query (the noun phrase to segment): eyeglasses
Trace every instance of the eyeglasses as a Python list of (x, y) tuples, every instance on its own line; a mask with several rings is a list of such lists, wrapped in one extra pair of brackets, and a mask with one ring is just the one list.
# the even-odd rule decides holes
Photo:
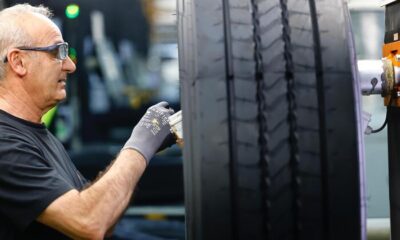
[[(61, 60), (65, 60), (68, 56), (69, 47), (67, 42), (64, 42), (60, 43), (45, 47), (24, 47), (26, 46), (16, 47), (16, 48), (20, 50), (35, 51), (41, 51), (48, 52), (54, 55), (57, 59)], [(7, 56), (6, 56), (3, 61), (5, 63), (8, 61)]]

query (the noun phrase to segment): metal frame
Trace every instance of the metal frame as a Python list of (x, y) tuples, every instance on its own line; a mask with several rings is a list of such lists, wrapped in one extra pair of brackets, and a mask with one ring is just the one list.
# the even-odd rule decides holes
[(400, 161), (400, 150), (399, 146), (400, 140), (400, 108), (396, 107), (388, 107), (388, 139), (389, 163), (388, 165), (389, 169), (389, 187), (390, 209), (391, 235), (391, 239), (395, 240), (400, 239), (400, 228), (396, 227), (400, 225)]

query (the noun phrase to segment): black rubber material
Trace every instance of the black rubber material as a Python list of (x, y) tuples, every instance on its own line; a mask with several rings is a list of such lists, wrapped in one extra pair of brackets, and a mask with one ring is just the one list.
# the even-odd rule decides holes
[(300, 239), (353, 239), (361, 239), (360, 194), (356, 115), (349, 48), (347, 38), (347, 23), (342, 0), (261, 0), (257, 1), (227, 0), (178, 0), (179, 55), (185, 147), (184, 152), (184, 167), (187, 239), (265, 239), (269, 240)]

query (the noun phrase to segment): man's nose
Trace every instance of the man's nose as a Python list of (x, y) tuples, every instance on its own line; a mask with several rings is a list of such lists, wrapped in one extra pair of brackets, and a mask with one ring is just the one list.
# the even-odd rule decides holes
[(75, 72), (76, 68), (76, 65), (75, 64), (69, 56), (63, 61), (63, 70), (68, 71), (66, 72), (71, 73)]

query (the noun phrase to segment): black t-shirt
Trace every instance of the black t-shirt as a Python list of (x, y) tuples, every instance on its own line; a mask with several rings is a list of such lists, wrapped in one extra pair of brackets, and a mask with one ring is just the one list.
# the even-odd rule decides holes
[(66, 151), (61, 143), (41, 124), (37, 124), (20, 119), (0, 110), (0, 240), (19, 239), (69, 239), (60, 233), (40, 223), (35, 220), (47, 207), (51, 203), (63, 194), (72, 189), (76, 189), (81, 190), (87, 182), (78, 171), (71, 161)]

